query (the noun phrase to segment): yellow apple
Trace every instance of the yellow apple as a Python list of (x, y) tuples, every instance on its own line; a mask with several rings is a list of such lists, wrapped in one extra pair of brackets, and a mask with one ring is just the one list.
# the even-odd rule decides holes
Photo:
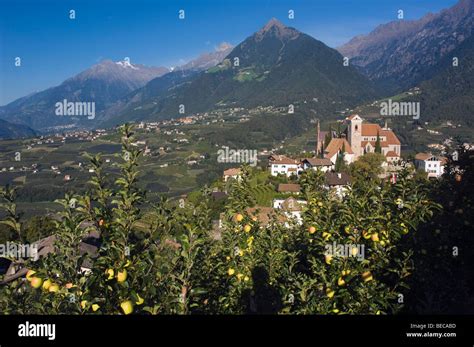
[(133, 311), (133, 303), (129, 300), (122, 302), (120, 305), (125, 315), (131, 314)]
[(332, 261), (333, 256), (331, 255), (325, 255), (325, 260), (326, 264), (330, 265)]
[(43, 282), (43, 280), (41, 278), (37, 277), (31, 277), (30, 281), (30, 285), (34, 288), (37, 289), (41, 287)]
[(124, 282), (127, 278), (127, 271), (128, 270), (124, 269), (123, 270), (118, 272), (117, 275), (117, 281), (120, 282)]
[(362, 273), (362, 277), (364, 281), (364, 282), (368, 282), (374, 279), (373, 278), (373, 277), (370, 271), (365, 271), (367, 272)]
[(57, 292), (59, 291), (59, 287), (58, 285), (53, 283), (53, 285), (52, 283), (49, 287), (49, 290), (47, 291), (52, 292)]
[(27, 280), (30, 281), (31, 281), (31, 280), (33, 276), (36, 272), (37, 271), (32, 270), (28, 270), (27, 274), (26, 275)]
[(137, 305), (142, 305), (144, 303), (144, 299), (137, 294), (137, 301), (134, 303)]
[(329, 288), (328, 289), (327, 287), (326, 292), (327, 297), (331, 298), (335, 295), (335, 291)]
[(49, 290), (50, 286), (51, 286), (52, 282), (50, 279), (46, 279), (48, 280), (45, 280), (42, 286), (42, 287), (45, 291)]
[(327, 232), (323, 232), (322, 235), (325, 241), (328, 241), (330, 239), (331, 235), (331, 234)]
[(106, 275), (108, 275), (108, 278), (106, 279), (110, 280), (114, 278), (114, 271), (113, 269), (110, 269), (106, 270)]

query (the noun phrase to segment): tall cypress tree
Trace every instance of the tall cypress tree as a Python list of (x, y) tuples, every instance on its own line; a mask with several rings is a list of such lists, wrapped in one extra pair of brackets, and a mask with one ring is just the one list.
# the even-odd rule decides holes
[(375, 152), (378, 153), (382, 153), (381, 143), (380, 139), (379, 132), (377, 132), (377, 137), (375, 145)]
[(344, 165), (345, 164), (344, 157), (345, 151), (346, 153), (345, 143), (343, 143), (342, 148), (336, 159), (335, 167), (335, 171), (338, 172), (339, 172)]
[(339, 153), (336, 159), (335, 166), (335, 171), (338, 172), (340, 171), (343, 165), (344, 161), (343, 157), (345, 156), (341, 153)]

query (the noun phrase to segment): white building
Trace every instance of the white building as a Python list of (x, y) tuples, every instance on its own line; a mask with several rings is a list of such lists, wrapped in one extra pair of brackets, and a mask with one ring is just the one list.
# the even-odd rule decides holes
[(241, 169), (239, 168), (231, 168), (223, 171), (223, 181), (226, 182), (230, 179), (235, 179), (240, 180), (241, 178)]
[(344, 197), (350, 188), (351, 184), (351, 177), (347, 173), (329, 172), (325, 172), (325, 185), (326, 189), (334, 192), (340, 198)]
[(325, 172), (330, 171), (334, 169), (334, 163), (328, 158), (307, 158), (302, 161), (302, 166), (303, 170), (311, 169), (315, 171), (319, 169), (323, 172)]
[[(292, 197), (285, 199), (273, 199), (273, 208), (281, 210), (287, 218), (295, 221), (299, 224), (302, 224), (302, 218), (301, 214), (305, 205), (307, 205), (307, 201), (303, 200), (298, 200)], [(287, 225), (287, 223), (284, 224)]]
[(433, 155), (430, 153), (418, 153), (415, 157), (415, 167), (420, 170), (422, 170), (428, 174), (428, 178), (437, 178), (443, 175), (445, 169), (445, 165), (447, 161), (446, 158)]
[(298, 169), (300, 166), (300, 162), (296, 160), (287, 157), (283, 155), (273, 155), (269, 157), (269, 163), (270, 171), (272, 176), (277, 176), (280, 174), (284, 175), (288, 177), (298, 174)]

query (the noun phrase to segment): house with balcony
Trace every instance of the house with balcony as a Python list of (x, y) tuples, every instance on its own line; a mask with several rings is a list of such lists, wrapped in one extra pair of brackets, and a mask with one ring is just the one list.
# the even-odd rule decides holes
[(437, 156), (430, 153), (418, 153), (415, 157), (414, 163), (416, 168), (423, 171), (427, 173), (428, 178), (438, 178), (442, 176), (444, 172), (447, 161), (446, 157)]

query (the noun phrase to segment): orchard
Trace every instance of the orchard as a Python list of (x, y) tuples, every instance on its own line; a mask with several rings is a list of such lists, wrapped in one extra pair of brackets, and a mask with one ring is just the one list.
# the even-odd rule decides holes
[[(62, 206), (60, 217), (54, 222), (55, 250), (35, 261), (27, 260), (24, 266), (30, 270), (25, 277), (0, 285), (0, 312), (7, 314), (263, 314), (390, 314), (413, 310), (418, 299), (426, 293), (415, 287), (419, 281), (428, 287), (427, 281), (436, 281), (423, 266), (437, 257), (433, 254), (425, 258), (425, 263), (420, 262), (420, 251), (426, 246), (431, 251), (437, 249), (436, 229), (446, 243), (448, 239), (445, 213), (454, 213), (465, 228), (472, 228), (472, 221), (459, 212), (460, 204), (472, 210), (472, 196), (463, 195), (459, 188), (473, 173), (464, 169), (461, 183), (455, 177), (460, 171), (448, 173), (443, 187), (417, 179), (409, 169), (403, 170), (394, 184), (364, 177), (355, 180), (352, 187), (343, 198), (333, 195), (322, 187), (320, 173), (303, 174), (299, 179), (306, 205), (300, 222), (286, 218), (278, 212), (263, 221), (261, 213), (249, 213), (248, 208), (257, 205), (249, 187), (253, 172), (249, 167), (242, 167), (242, 180), (233, 180), (226, 204), (220, 214), (221, 224), (216, 236), (210, 190), (203, 188), (196, 203), (187, 202), (183, 206), (165, 198), (154, 204), (148, 202), (138, 183), (141, 151), (133, 146), (133, 128), (126, 124), (120, 128), (122, 147), (120, 155), (120, 175), (112, 178), (101, 155), (87, 156), (93, 172), (86, 195), (69, 194), (59, 201)], [(16, 211), (14, 191), (6, 189), (2, 191), (2, 208), (6, 211), (3, 223), (21, 238), (22, 223)], [(89, 232), (99, 232), (100, 246), (95, 257), (80, 252), (77, 245)], [(458, 199), (452, 203), (459, 207), (446, 210), (445, 202), (435, 196), (438, 188)], [(459, 165), (472, 169), (472, 154), (463, 151)], [(337, 247), (348, 251), (343, 256), (334, 251)], [(456, 242), (462, 242), (466, 235), (456, 234)], [(86, 261), (91, 264), (90, 270), (83, 267)], [(463, 258), (466, 267), (470, 258)]]

